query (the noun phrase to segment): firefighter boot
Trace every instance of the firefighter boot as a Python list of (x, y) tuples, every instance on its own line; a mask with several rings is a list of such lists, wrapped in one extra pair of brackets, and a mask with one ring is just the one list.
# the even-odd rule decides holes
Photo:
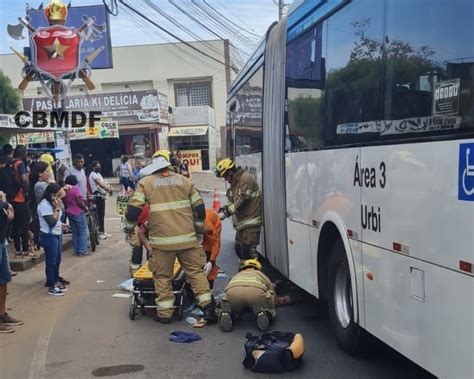
[(225, 332), (230, 332), (232, 329), (233, 324), (232, 326), (231, 308), (230, 304), (226, 301), (222, 301), (221, 304), (221, 311), (218, 319), (219, 325), (222, 331)]
[(203, 310), (203, 318), (209, 323), (216, 323), (217, 321), (216, 309), (216, 305), (213, 295), (211, 298), (211, 302), (204, 307)]
[(242, 260), (243, 258), (242, 251), (242, 247), (241, 245), (236, 243), (234, 246), (235, 250), (235, 252), (238, 258)]
[(252, 309), (257, 318), (257, 325), (260, 330), (264, 332), (268, 330), (270, 325), (270, 318), (269, 313), (264, 310), (261, 306), (254, 306)]

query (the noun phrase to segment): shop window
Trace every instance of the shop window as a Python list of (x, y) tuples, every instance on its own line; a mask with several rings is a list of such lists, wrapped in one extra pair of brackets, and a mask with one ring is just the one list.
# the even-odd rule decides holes
[(186, 83), (181, 83), (175, 84), (175, 88), (176, 104), (178, 107), (199, 106), (212, 106), (211, 95), (211, 82), (188, 82)]

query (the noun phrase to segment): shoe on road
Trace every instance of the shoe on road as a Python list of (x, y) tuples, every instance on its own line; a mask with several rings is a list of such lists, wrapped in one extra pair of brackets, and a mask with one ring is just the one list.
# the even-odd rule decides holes
[(52, 296), (64, 296), (64, 292), (57, 287), (56, 286), (49, 289), (48, 294)]
[(66, 292), (68, 290), (66, 286), (64, 284), (60, 283), (59, 282), (56, 286), (56, 288), (57, 288), (63, 292)]
[(156, 316), (155, 319), (155, 321), (159, 322), (163, 324), (170, 324), (171, 322), (171, 318), (168, 318)]
[(18, 273), (14, 271), (10, 270), (10, 274), (12, 277), (17, 275)]
[(13, 333), (15, 330), (4, 324), (0, 324), (0, 333)]
[(64, 285), (70, 285), (70, 282), (64, 278), (60, 276), (59, 277), (58, 279), (59, 283), (60, 283)]
[(104, 234), (107, 238), (111, 238), (113, 236), (111, 234), (107, 233), (104, 232)]
[(107, 239), (107, 237), (104, 233), (100, 233), (99, 235), (99, 239), (103, 240)]
[(11, 326), (16, 326), (23, 325), (23, 321), (15, 319), (12, 317), (7, 313), (0, 315), (0, 324), (3, 324)]

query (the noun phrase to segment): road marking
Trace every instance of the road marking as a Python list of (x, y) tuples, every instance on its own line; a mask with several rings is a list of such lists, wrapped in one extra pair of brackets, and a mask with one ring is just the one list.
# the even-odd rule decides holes
[(41, 333), (38, 340), (33, 356), (30, 367), (29, 379), (40, 379), (44, 378), (46, 363), (47, 356), (48, 350), (53, 328), (46, 328), (46, 333)]

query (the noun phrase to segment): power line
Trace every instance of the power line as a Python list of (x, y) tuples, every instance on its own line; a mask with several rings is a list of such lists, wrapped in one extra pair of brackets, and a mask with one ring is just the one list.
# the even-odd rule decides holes
[[(223, 53), (215, 47), (209, 43), (205, 41), (198, 35), (193, 32), (185, 26), (176, 20), (164, 11), (159, 8), (152, 0), (144, 0), (144, 2), (156, 12), (179, 28), (192, 37), (196, 40), (204, 43), (207, 47), (215, 52), (219, 55)], [(244, 53), (243, 51), (240, 52)]]
[(177, 40), (201, 54), (214, 61), (223, 65), (227, 67), (228, 65), (220, 60), (204, 52), (181, 38), (175, 34), (162, 27), (152, 20), (126, 3), (124, 0), (119, 0), (120, 3), (133, 12), (159, 29), (168, 34)]
[[(252, 41), (248, 37), (244, 36), (239, 32), (237, 31), (230, 25), (225, 21), (215, 19), (217, 18), (213, 15), (204, 7), (199, 3), (194, 0), (190, 0), (194, 10), (198, 10), (206, 19), (212, 23), (222, 31), (231, 35), (237, 40), (245, 45), (252, 44)], [(190, 5), (186, 3), (183, 3), (188, 5), (190, 8)]]
[[(245, 25), (251, 30), (254, 32), (256, 31), (252, 28), (251, 28), (249, 24), (248, 24), (244, 21), (241, 18), (231, 11), (231, 9), (226, 6), (219, 0), (217, 0), (217, 3), (219, 3), (221, 7), (227, 11), (238, 20), (242, 22)], [(254, 35), (260, 38), (262, 38), (262, 36), (254, 33), (251, 33)]]
[(233, 25), (237, 28), (248, 34), (255, 36), (260, 38), (260, 36), (249, 31), (243, 28), (239, 25), (235, 23), (213, 7), (205, 0), (203, 0), (203, 4), (204, 4), (209, 8), (216, 14), (220, 17), (224, 19)]
[[(152, 34), (157, 36), (162, 37), (157, 30), (147, 23), (143, 23), (139, 16), (138, 16), (129, 10), (128, 9), (124, 9), (127, 15), (131, 16), (133, 22), (143, 31), (147, 34), (151, 33)], [(208, 67), (211, 62), (208, 61), (199, 56), (191, 54), (190, 52), (183, 48), (179, 44), (173, 43), (170, 45), (181, 53), (186, 55), (187, 57), (200, 62), (203, 66)], [(170, 52), (179, 59), (183, 59), (183, 57), (176, 54), (171, 50)], [(163, 37), (166, 41), (173, 42), (168, 36)], [(202, 72), (207, 74), (207, 72), (203, 71)], [(148, 33), (146, 30), (144, 29), (148, 29)]]

